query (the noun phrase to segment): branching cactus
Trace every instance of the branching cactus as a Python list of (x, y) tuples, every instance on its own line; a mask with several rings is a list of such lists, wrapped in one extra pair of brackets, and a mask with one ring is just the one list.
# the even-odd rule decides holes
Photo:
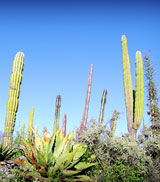
[(28, 123), (28, 127), (26, 140), (30, 142), (31, 142), (32, 137), (33, 133), (32, 131), (33, 125), (34, 113), (34, 109), (33, 106), (30, 112)]
[(143, 64), (141, 52), (139, 51), (136, 52), (136, 91), (133, 91), (132, 86), (131, 74), (130, 69), (130, 64), (128, 52), (127, 43), (127, 39), (125, 35), (123, 35), (121, 39), (122, 45), (122, 50), (123, 70), (124, 85), (125, 97), (126, 109), (128, 125), (128, 130), (131, 135), (135, 140), (136, 138), (136, 134), (138, 129), (140, 125), (142, 120), (143, 110), (144, 89), (143, 70)]
[(55, 116), (55, 120), (53, 128), (53, 132), (54, 134), (59, 127), (59, 117), (61, 102), (61, 97), (62, 96), (58, 95), (56, 101), (56, 107)]
[(7, 107), (5, 123), (4, 133), (3, 142), (4, 146), (6, 146), (12, 143), (13, 138), (12, 137), (14, 130), (15, 123), (16, 119), (16, 115), (18, 108), (19, 101), (18, 100), (20, 93), (20, 87), (22, 79), (22, 73), (24, 66), (24, 55), (22, 52), (18, 52), (15, 57), (13, 63), (12, 69), (12, 73), (10, 79), (9, 93), (9, 97), (7, 103)]
[(91, 91), (92, 76), (93, 68), (93, 64), (91, 64), (90, 69), (89, 77), (88, 82), (88, 86), (87, 90), (86, 99), (84, 111), (82, 120), (80, 126), (80, 135), (82, 135), (84, 130), (86, 126), (88, 114), (89, 103)]
[(101, 107), (99, 121), (99, 126), (101, 126), (103, 122), (104, 114), (104, 110), (106, 102), (106, 100), (107, 90), (104, 90), (103, 93), (101, 101)]

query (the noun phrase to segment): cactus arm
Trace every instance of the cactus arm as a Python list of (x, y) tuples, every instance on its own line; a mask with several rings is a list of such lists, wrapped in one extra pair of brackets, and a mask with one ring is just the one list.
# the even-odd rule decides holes
[(88, 86), (87, 90), (86, 99), (84, 111), (82, 120), (80, 126), (80, 135), (82, 135), (84, 130), (86, 126), (88, 114), (89, 103), (91, 91), (92, 76), (93, 68), (93, 64), (91, 64), (90, 69), (89, 77), (88, 82)]
[(62, 96), (58, 95), (56, 101), (56, 105), (55, 118), (53, 129), (53, 134), (56, 132), (59, 127), (59, 117), (61, 102), (61, 97)]
[(34, 109), (33, 106), (30, 112), (28, 123), (28, 127), (26, 140), (29, 141), (31, 141), (33, 133), (32, 131), (33, 123), (34, 113)]
[(128, 52), (127, 43), (127, 39), (125, 35), (123, 35), (121, 39), (122, 45), (122, 53), (123, 69), (124, 86), (125, 96), (126, 111), (127, 115), (128, 129), (128, 130), (130, 134), (132, 134), (136, 131), (133, 131), (132, 125), (133, 127), (133, 95), (132, 82), (131, 78), (130, 65)]
[(15, 57), (13, 63), (12, 69), (12, 73), (10, 79), (9, 93), (9, 97), (7, 103), (7, 107), (5, 124), (3, 142), (4, 146), (6, 146), (12, 143), (13, 138), (12, 137), (14, 129), (16, 118), (16, 113), (18, 109), (18, 100), (20, 93), (20, 87), (22, 79), (22, 73), (24, 65), (24, 55), (22, 52), (18, 52)]
[(142, 56), (140, 51), (137, 51), (136, 54), (136, 84), (135, 101), (135, 106), (134, 119), (133, 128), (137, 130), (139, 127), (141, 123), (143, 115), (143, 108), (144, 92), (144, 88), (143, 71), (143, 65)]
[(104, 114), (104, 110), (106, 102), (106, 100), (107, 90), (104, 90), (103, 93), (101, 101), (101, 107), (99, 119), (99, 126), (101, 126), (103, 121)]

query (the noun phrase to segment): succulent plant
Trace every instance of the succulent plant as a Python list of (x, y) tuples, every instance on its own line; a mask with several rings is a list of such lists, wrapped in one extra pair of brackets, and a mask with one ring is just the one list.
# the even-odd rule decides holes
[(4, 146), (3, 143), (0, 143), (0, 162), (10, 159), (16, 154), (16, 152), (15, 148), (14, 148), (11, 146)]
[(91, 163), (81, 162), (81, 160), (83, 156), (87, 149), (88, 148), (80, 143), (72, 146), (73, 134), (73, 132), (63, 137), (62, 130), (57, 129), (56, 133), (54, 133), (51, 137), (50, 135), (48, 131), (49, 130), (45, 130), (42, 140), (39, 135), (38, 136), (33, 128), (33, 130), (35, 141), (33, 146), (24, 139), (22, 138), (23, 145), (21, 147), (24, 153), (27, 160), (26, 161), (22, 167), (28, 167), (26, 168), (33, 170), (27, 173), (26, 172), (26, 177), (33, 178), (37, 178), (48, 181), (53, 181), (53, 179), (58, 181), (58, 177), (61, 181), (67, 181), (67, 182), (71, 180), (74, 181), (91, 181), (90, 177), (86, 176), (87, 175), (82, 175), (83, 170), (95, 165), (97, 163)]
[(26, 137), (27, 141), (30, 141), (31, 143), (32, 135), (32, 131), (33, 123), (34, 113), (34, 109), (33, 106), (30, 112), (28, 123), (27, 137), (26, 135)]
[(3, 140), (3, 144), (6, 146), (10, 144), (12, 144), (13, 136), (12, 137), (13, 133), (16, 119), (16, 114), (18, 107), (19, 102), (18, 100), (20, 93), (20, 87), (22, 79), (22, 73), (24, 65), (24, 55), (22, 52), (18, 52), (15, 57), (14, 62), (13, 60), (12, 73), (10, 79), (9, 96), (7, 103), (7, 109), (6, 116), (4, 133)]
[(127, 39), (125, 35), (123, 35), (121, 39), (122, 45), (122, 51), (123, 69), (124, 85), (125, 97), (126, 109), (128, 125), (128, 130), (131, 135), (135, 140), (137, 131), (141, 123), (143, 114), (143, 108), (144, 90), (143, 69), (143, 64), (141, 52), (139, 51), (136, 52), (135, 62), (136, 64), (136, 90), (135, 92), (132, 88), (132, 82), (131, 78), (130, 65), (128, 52), (127, 43)]

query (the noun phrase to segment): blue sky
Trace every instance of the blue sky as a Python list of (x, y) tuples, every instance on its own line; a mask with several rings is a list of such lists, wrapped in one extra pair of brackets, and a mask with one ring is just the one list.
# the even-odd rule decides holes
[[(105, 88), (108, 92), (104, 116), (104, 123), (107, 123), (112, 116), (114, 110), (118, 110), (121, 113), (120, 118), (117, 122), (116, 137), (127, 132), (127, 123), (124, 97), (123, 78), (121, 43), (121, 37), (124, 33), (127, 36), (133, 86), (135, 89), (135, 54), (138, 49), (144, 54), (147, 50), (151, 50), (151, 58), (157, 72), (155, 80), (160, 90), (160, 82), (159, 78), (160, 74), (160, 53), (159, 49), (160, 35), (160, 10), (159, 12), (160, 4), (158, 1), (130, 1), (130, 4), (125, 1), (77, 1), (45, 1), (9, 1), (1, 2), (0, 7), (0, 71), (1, 83), (0, 106), (0, 117), (1, 129), (3, 132), (4, 128), (6, 109), (6, 104), (8, 97), (8, 93), (9, 83), (13, 60), (15, 55), (19, 50), (25, 53), (25, 62), (18, 109), (15, 129), (19, 129), (21, 122), (25, 122), (27, 128), (30, 110), (32, 106), (35, 108), (34, 125), (38, 123), (40, 135), (45, 125), (51, 133), (52, 131), (55, 113), (55, 104), (57, 95), (61, 94), (60, 126), (62, 123), (63, 114), (67, 113), (67, 132), (74, 130), (80, 126), (84, 108), (90, 64), (93, 64), (93, 74), (89, 110), (88, 117), (88, 121), (93, 118), (98, 120), (100, 111), (102, 93)], [(146, 96), (145, 94), (144, 111), (144, 115), (145, 123), (150, 124), (146, 114), (147, 110), (146, 105)]]

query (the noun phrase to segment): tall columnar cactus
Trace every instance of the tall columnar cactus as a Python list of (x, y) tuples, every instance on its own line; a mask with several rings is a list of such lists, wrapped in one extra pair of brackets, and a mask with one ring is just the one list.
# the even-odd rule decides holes
[(143, 107), (144, 89), (143, 70), (143, 64), (141, 52), (139, 51), (136, 52), (136, 91), (133, 91), (132, 86), (131, 74), (130, 69), (130, 65), (128, 53), (127, 43), (127, 39), (125, 35), (123, 35), (121, 39), (122, 43), (122, 50), (123, 70), (124, 84), (125, 98), (126, 108), (128, 125), (128, 129), (129, 133), (133, 136), (134, 140), (136, 137), (136, 133), (141, 123), (143, 112)]
[(66, 135), (66, 128), (67, 116), (68, 115), (64, 114), (63, 119), (62, 132), (63, 137), (67, 136)]
[(101, 101), (101, 107), (99, 121), (99, 126), (101, 126), (103, 122), (104, 113), (105, 103), (106, 105), (106, 100), (107, 90), (104, 90), (103, 93)]
[(18, 52), (15, 57), (13, 63), (12, 69), (12, 73), (10, 79), (9, 93), (9, 97), (7, 103), (7, 109), (5, 123), (4, 134), (3, 141), (3, 145), (6, 146), (12, 143), (12, 137), (14, 129), (16, 119), (16, 115), (18, 108), (19, 101), (18, 100), (20, 93), (20, 87), (22, 79), (22, 73), (24, 66), (24, 55), (22, 52)]
[(21, 131), (20, 135), (23, 139), (24, 138), (24, 134), (25, 124), (24, 122), (22, 123), (21, 124)]
[(61, 102), (61, 97), (62, 96), (58, 95), (56, 101), (56, 105), (55, 118), (53, 129), (53, 132), (54, 134), (59, 127), (59, 117)]
[(88, 114), (89, 102), (90, 98), (91, 90), (92, 76), (93, 64), (91, 64), (90, 69), (89, 77), (88, 82), (88, 86), (87, 90), (86, 99), (84, 111), (82, 120), (80, 126), (80, 135), (82, 135), (84, 130), (86, 126)]
[(31, 142), (32, 137), (33, 133), (32, 131), (33, 125), (34, 111), (34, 109), (33, 106), (30, 112), (28, 123), (28, 127), (26, 140), (30, 142)]
[(120, 113), (116, 110), (113, 112), (113, 115), (110, 121), (111, 135), (112, 136), (114, 136), (116, 128), (116, 122), (118, 118)]

